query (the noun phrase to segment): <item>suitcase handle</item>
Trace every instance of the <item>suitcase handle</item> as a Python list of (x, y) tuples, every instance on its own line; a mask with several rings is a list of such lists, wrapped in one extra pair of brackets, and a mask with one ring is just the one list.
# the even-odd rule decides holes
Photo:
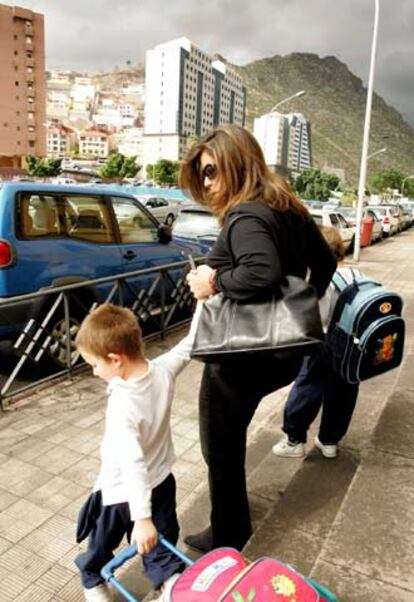
[[(132, 596), (114, 576), (114, 572), (117, 568), (121, 567), (124, 563), (138, 554), (136, 543), (128, 546), (124, 549), (104, 566), (101, 570), (102, 577), (123, 595), (128, 602), (138, 602), (137, 599)], [(195, 562), (179, 550), (159, 533), (158, 535), (158, 541), (178, 557), (186, 564), (190, 566)]]

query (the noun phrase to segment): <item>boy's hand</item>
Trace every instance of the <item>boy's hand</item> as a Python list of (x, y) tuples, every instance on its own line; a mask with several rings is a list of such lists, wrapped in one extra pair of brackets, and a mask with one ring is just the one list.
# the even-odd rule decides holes
[(131, 536), (131, 541), (137, 545), (138, 552), (140, 555), (147, 554), (156, 546), (158, 539), (157, 532), (151, 518), (145, 518), (136, 520), (134, 526)]

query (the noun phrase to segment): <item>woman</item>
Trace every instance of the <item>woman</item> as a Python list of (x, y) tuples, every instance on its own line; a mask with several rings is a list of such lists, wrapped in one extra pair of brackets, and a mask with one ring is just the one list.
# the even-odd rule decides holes
[[(309, 279), (321, 298), (335, 269), (335, 260), (307, 210), (293, 194), (285, 181), (268, 170), (260, 147), (252, 134), (240, 126), (226, 125), (217, 128), (198, 142), (189, 152), (181, 167), (180, 186), (191, 193), (195, 200), (208, 206), (221, 221), (223, 228), (205, 264), (187, 276), (190, 288), (197, 299), (204, 299), (220, 290), (229, 299), (250, 300), (272, 294), (284, 275), (294, 275), (304, 278), (310, 272)], [(203, 532), (186, 537), (186, 543), (203, 552), (218, 546), (229, 546), (241, 549), (252, 534), (246, 486), (245, 461), (247, 428), (262, 397), (288, 384), (296, 377), (301, 359), (277, 360), (255, 356), (230, 362), (205, 364), (199, 398), (200, 436), (203, 456), (208, 466), (211, 507), (211, 524)], [(229, 223), (238, 218), (232, 225), (228, 244)]]

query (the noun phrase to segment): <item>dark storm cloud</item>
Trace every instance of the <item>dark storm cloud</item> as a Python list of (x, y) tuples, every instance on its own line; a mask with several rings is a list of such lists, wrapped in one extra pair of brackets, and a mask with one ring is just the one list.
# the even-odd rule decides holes
[[(44, 13), (46, 18), (47, 61), (49, 67), (61, 67), (93, 72), (123, 64), (127, 61), (144, 62), (145, 50), (161, 42), (185, 35), (209, 53), (218, 52), (236, 64), (242, 64), (259, 58), (298, 51), (316, 53), (322, 56), (335, 55), (366, 83), (368, 78), (375, 0), (210, 0), (204, 3), (191, 0), (36, 0), (16, 0), (15, 3)], [(376, 68), (376, 91), (413, 123), (414, 63), (414, 5), (412, 0), (380, 0), (381, 7)]]

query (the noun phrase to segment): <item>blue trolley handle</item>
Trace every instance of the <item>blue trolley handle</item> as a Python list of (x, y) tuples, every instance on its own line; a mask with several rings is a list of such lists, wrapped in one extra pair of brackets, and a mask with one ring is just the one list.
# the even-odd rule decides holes
[[(104, 566), (101, 571), (102, 577), (123, 595), (128, 602), (138, 602), (136, 598), (135, 599), (114, 576), (114, 571), (136, 555), (138, 554), (137, 548), (136, 544), (132, 544), (124, 549)], [(158, 541), (171, 551), (185, 563), (189, 566), (193, 564), (192, 560), (173, 545), (160, 534), (158, 536)]]

